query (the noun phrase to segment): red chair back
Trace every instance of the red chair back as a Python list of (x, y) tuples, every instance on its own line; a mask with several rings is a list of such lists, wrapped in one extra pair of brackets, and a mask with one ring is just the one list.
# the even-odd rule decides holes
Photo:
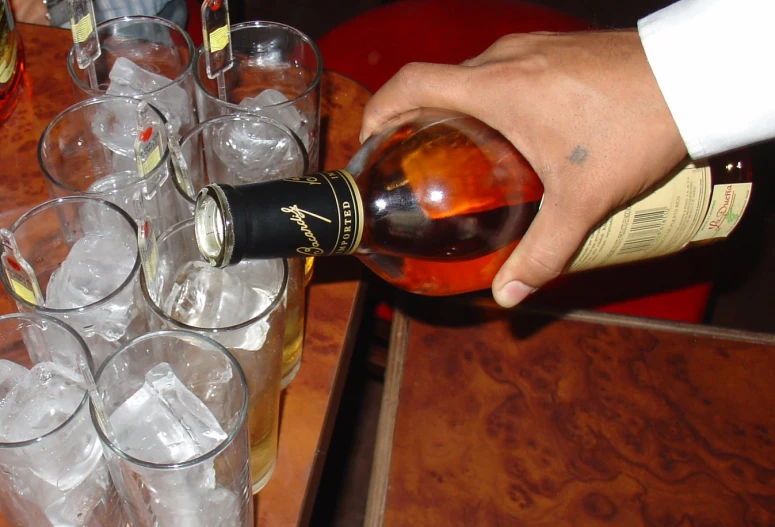
[(322, 54), (324, 66), (359, 81), (374, 92), (407, 62), (459, 63), (482, 52), (499, 37), (510, 33), (542, 31), (568, 31), (590, 29), (589, 24), (545, 7), (509, 0), (403, 0), (378, 7), (352, 18), (321, 37), (317, 42)]

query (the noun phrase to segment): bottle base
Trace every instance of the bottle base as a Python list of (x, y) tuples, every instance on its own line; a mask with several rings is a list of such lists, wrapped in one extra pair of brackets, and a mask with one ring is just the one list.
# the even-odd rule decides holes
[(486, 255), (468, 260), (427, 260), (394, 256), (376, 253), (365, 255), (358, 255), (365, 265), (381, 278), (391, 284), (406, 291), (426, 296), (447, 296), (456, 295), (489, 289), (496, 274), (502, 265), (508, 258), (519, 241), (515, 241)]

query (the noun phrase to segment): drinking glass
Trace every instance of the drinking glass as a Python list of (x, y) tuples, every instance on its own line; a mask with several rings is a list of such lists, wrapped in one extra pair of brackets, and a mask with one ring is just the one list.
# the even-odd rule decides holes
[(316, 172), (319, 167), (320, 123), (320, 101), (322, 66), (322, 59), (318, 48), (309, 37), (295, 28), (275, 22), (254, 21), (232, 25), (230, 34), (233, 58), (233, 67), (223, 73), (227, 100), (220, 99), (216, 80), (209, 78), (206, 72), (206, 51), (202, 45), (197, 49), (194, 70), (196, 85), (197, 103), (201, 122), (223, 114), (251, 112), (270, 117), (284, 124), (300, 137), (308, 152), (310, 169)]
[(245, 422), (248, 396), (245, 377), (234, 357), (222, 346), (208, 338), (188, 331), (159, 331), (140, 336), (110, 356), (98, 371), (96, 381), (109, 426), (103, 427), (93, 404), (91, 415), (119, 495), (133, 527), (170, 527), (253, 526), (248, 456), (248, 438)]
[[(234, 65), (222, 74), (225, 87), (225, 101), (219, 98), (218, 82), (207, 75), (205, 49), (201, 45), (196, 52), (194, 72), (197, 102), (200, 121), (204, 121), (220, 115), (249, 112), (273, 118), (291, 129), (302, 141), (308, 153), (309, 170), (316, 173), (320, 168), (320, 109), (322, 58), (313, 40), (295, 28), (280, 23), (265, 21), (254, 21), (237, 24), (231, 27), (230, 35)], [(305, 263), (305, 285), (311, 281), (314, 258), (306, 258)]]
[(148, 145), (156, 145), (157, 149), (148, 153), (142, 175), (138, 170), (135, 153), (135, 141), (138, 136), (138, 112), (142, 111), (141, 101), (126, 97), (101, 97), (80, 102), (66, 109), (52, 120), (44, 130), (38, 144), (38, 160), (51, 198), (73, 195), (93, 196), (110, 201), (120, 206), (139, 222), (148, 219), (157, 234), (183, 218), (185, 208), (178, 195), (171, 177), (171, 165), (164, 117), (154, 107), (147, 107), (142, 121), (153, 130), (153, 136), (146, 137)]
[(21, 258), (28, 263), (44, 298), (36, 299), (4, 272), (0, 274), (4, 285), (20, 311), (46, 314), (65, 322), (75, 329), (86, 342), (97, 367), (113, 351), (131, 339), (147, 331), (147, 321), (138, 279), (141, 263), (137, 241), (137, 226), (127, 213), (112, 203), (97, 198), (73, 196), (48, 201), (31, 209), (14, 222), (9, 229), (17, 244)]
[[(299, 177), (307, 173), (307, 156), (301, 141), (290, 129), (278, 122), (266, 117), (248, 114), (232, 114), (213, 118), (198, 125), (184, 136), (179, 145), (189, 170), (193, 189), (196, 193), (207, 184), (214, 183), (235, 185), (289, 177)], [(286, 301), (286, 317), (283, 347), (281, 389), (287, 388), (301, 366), (305, 313), (305, 259), (300, 257), (288, 259), (289, 274)], [(183, 193), (192, 210), (195, 203), (194, 196)]]
[(258, 492), (270, 478), (276, 460), (282, 351), (285, 326), (285, 298), (288, 279), (288, 267), (285, 259), (246, 261), (224, 270), (212, 267), (202, 259), (196, 245), (193, 218), (174, 226), (158, 238), (158, 273), (153, 282), (141, 278), (142, 291), (150, 308), (152, 329), (177, 329), (193, 331), (219, 342), (235, 356), (246, 376), (249, 396), (248, 425), (250, 444), (250, 468), (253, 493)]
[(150, 16), (126, 16), (105, 21), (97, 25), (97, 33), (102, 53), (93, 63), (98, 86), (91, 86), (87, 69), (82, 69), (78, 66), (75, 46), (71, 47), (67, 57), (67, 69), (73, 85), (76, 99), (81, 100), (101, 95), (128, 96), (146, 100), (158, 108), (168, 121), (175, 135), (182, 135), (197, 123), (197, 118), (194, 97), (193, 65), (194, 45), (189, 35), (180, 27), (166, 19)]
[(32, 526), (124, 527), (125, 522), (120, 501), (112, 483), (97, 435), (88, 414), (88, 405), (83, 373), (85, 368), (91, 376), (92, 360), (84, 340), (71, 328), (50, 316), (32, 313), (0, 315), (0, 511), (9, 525)]

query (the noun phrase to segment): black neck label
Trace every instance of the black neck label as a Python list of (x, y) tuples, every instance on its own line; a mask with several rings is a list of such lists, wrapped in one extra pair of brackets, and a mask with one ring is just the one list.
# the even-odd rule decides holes
[(317, 173), (294, 178), (289, 178), (279, 181), (285, 188), (282, 201), (278, 203), (280, 212), (278, 231), (290, 235), (286, 241), (297, 240), (294, 244), (296, 253), (304, 256), (345, 255), (353, 253), (360, 243), (363, 229), (363, 212), (360, 195), (351, 174), (338, 169), (337, 171)]

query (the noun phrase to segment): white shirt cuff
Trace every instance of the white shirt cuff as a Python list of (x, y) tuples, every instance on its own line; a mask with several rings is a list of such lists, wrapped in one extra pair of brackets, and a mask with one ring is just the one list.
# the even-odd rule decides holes
[(701, 158), (766, 139), (775, 137), (775, 73), (770, 57), (775, 51), (775, 31), (772, 26), (775, 16), (775, 0), (682, 0), (638, 21), (638, 31), (650, 65), (691, 157)]

